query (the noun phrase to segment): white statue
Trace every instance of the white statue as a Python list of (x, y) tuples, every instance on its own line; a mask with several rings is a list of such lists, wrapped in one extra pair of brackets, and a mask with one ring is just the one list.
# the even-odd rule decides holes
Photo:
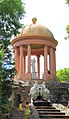
[(36, 80), (34, 84), (32, 88), (31, 86), (30, 92), (31, 98), (32, 103), (33, 101), (33, 100), (37, 98), (39, 96), (43, 97), (41, 98), (43, 99), (50, 102), (50, 92), (46, 87), (45, 82), (43, 82), (43, 83), (39, 85)]
[(42, 97), (48, 101), (50, 101), (50, 92), (46, 87), (45, 81), (43, 81), (42, 85), (41, 83), (42, 91)]
[(32, 71), (33, 72), (35, 73), (36, 72), (35, 69), (35, 63), (36, 61), (34, 57), (32, 61), (31, 59)]
[(45, 81), (43, 81), (43, 83), (41, 85), (42, 89), (45, 89), (46, 88)]
[(35, 62), (36, 62), (35, 58), (32, 59), (34, 60), (31, 60), (32, 72), (32, 79), (37, 79), (37, 75)]
[(36, 80), (33, 86), (34, 87), (31, 87), (29, 95), (31, 95), (31, 103), (33, 103), (33, 99), (36, 99), (38, 94), (38, 88), (39, 86)]

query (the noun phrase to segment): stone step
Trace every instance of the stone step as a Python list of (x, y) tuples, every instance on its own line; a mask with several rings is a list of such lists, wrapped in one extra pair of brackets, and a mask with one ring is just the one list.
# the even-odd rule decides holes
[(69, 119), (69, 116), (65, 115), (65, 113), (61, 112), (59, 111), (61, 110), (56, 109), (56, 108), (51, 106), (51, 105), (47, 106), (35, 106), (35, 108), (38, 112), (40, 118), (43, 119), (58, 119), (56, 118), (63, 119)]
[(56, 112), (60, 112), (60, 110), (56, 109), (35, 109), (38, 111), (48, 111), (51, 112), (49, 111)]
[(39, 115), (65, 115), (65, 113), (61, 112), (55, 112), (43, 111), (38, 111)]
[(44, 100), (37, 100), (33, 102), (33, 105), (36, 106), (51, 106), (50, 102), (48, 102)]
[(55, 107), (49, 106), (35, 106), (35, 109), (55, 109)]
[(56, 118), (65, 119), (69, 119), (69, 116), (65, 115), (46, 115), (42, 114), (44, 115), (40, 115), (38, 116), (42, 119), (49, 119), (47, 118), (52, 119), (58, 119)]

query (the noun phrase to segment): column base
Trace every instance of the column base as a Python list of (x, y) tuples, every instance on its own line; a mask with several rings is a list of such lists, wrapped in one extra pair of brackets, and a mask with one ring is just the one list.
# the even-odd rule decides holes
[(20, 74), (19, 74), (16, 76), (15, 77), (14, 81), (15, 80), (31, 80), (32, 79), (32, 75), (29, 71), (28, 73), (24, 74), (26, 73)]
[(44, 74), (44, 80), (47, 81), (55, 80), (56, 78), (57, 77), (52, 74)]
[(26, 73), (28, 80), (30, 80), (32, 79), (32, 75), (31, 72), (27, 72), (27, 75)]
[(23, 78), (23, 74), (18, 74), (17, 76), (17, 80), (22, 80)]
[(48, 74), (44, 73), (44, 80), (48, 80)]

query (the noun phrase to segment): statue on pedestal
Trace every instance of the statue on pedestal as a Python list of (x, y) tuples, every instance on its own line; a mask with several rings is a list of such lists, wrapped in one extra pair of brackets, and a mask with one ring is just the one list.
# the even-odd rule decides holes
[(36, 68), (35, 63), (36, 61), (34, 57), (33, 60), (31, 60), (32, 72), (32, 79), (37, 79), (36, 72)]

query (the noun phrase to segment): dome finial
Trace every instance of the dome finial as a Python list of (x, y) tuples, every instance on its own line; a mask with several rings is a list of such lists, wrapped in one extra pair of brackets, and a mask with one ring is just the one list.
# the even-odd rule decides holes
[(35, 24), (37, 20), (37, 18), (36, 17), (32, 18), (33, 25), (34, 24)]

